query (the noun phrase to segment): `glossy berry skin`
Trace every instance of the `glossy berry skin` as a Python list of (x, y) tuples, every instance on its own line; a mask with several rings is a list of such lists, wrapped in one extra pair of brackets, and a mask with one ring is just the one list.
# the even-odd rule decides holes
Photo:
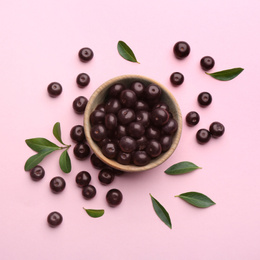
[(60, 193), (61, 192), (65, 189), (66, 185), (66, 184), (65, 180), (61, 177), (57, 177), (59, 176), (55, 177), (50, 181), (50, 187), (52, 191), (52, 192), (56, 193)]
[(85, 136), (84, 127), (81, 125), (77, 125), (73, 127), (72, 128), (70, 132), (70, 135), (71, 139), (75, 142), (81, 142), (85, 141), (86, 137)]
[(52, 212), (48, 215), (47, 220), (48, 223), (50, 227), (56, 227), (60, 225), (62, 223), (63, 219), (62, 215), (58, 212), (54, 211), (55, 212)]
[(200, 118), (199, 114), (195, 111), (193, 111), (189, 112), (186, 116), (186, 122), (188, 126), (193, 126), (197, 125), (200, 120)]
[(92, 126), (98, 124), (104, 124), (105, 118), (106, 113), (104, 111), (100, 110), (96, 110), (98, 109), (94, 110), (95, 111), (91, 112), (90, 117), (90, 122)]
[(88, 86), (89, 82), (90, 82), (90, 78), (88, 74), (84, 73), (80, 73), (77, 77), (76, 80), (76, 84), (77, 82), (78, 87), (83, 88), (87, 86)]
[(84, 187), (83, 186), (82, 192), (82, 196), (86, 199), (93, 199), (91, 198), (95, 197), (96, 193), (96, 188), (92, 185), (88, 185)]
[(130, 136), (136, 139), (138, 139), (142, 136), (143, 136), (145, 132), (145, 127), (141, 124), (143, 123), (137, 122), (132, 122), (128, 125), (127, 130), (127, 131), (129, 135)]
[(148, 100), (156, 100), (160, 98), (161, 94), (161, 88), (159, 86), (152, 84), (150, 84), (150, 85), (146, 87), (144, 93), (144, 97)]
[(85, 171), (80, 171), (76, 176), (75, 180), (77, 185), (80, 187), (84, 187), (88, 185), (89, 185), (89, 184), (91, 180), (91, 174), (90, 176), (89, 172)]
[(115, 136), (117, 139), (123, 138), (122, 137), (127, 135), (126, 127), (122, 125), (118, 125), (117, 128)]
[(125, 85), (118, 83), (113, 85), (109, 88), (108, 95), (111, 97), (119, 97), (119, 95), (120, 95), (122, 91), (126, 89)]
[(139, 98), (143, 96), (144, 90), (145, 89), (144, 85), (140, 82), (134, 82), (130, 87), (131, 90), (135, 92), (136, 96)]
[(131, 153), (127, 153), (120, 151), (119, 150), (117, 157), (117, 159), (116, 159), (118, 163), (125, 165), (129, 165), (130, 164), (132, 159), (131, 157)]
[(117, 118), (115, 114), (111, 113), (107, 114), (105, 116), (105, 127), (110, 130), (114, 130), (117, 126)]
[(108, 168), (105, 168), (101, 170), (98, 175), (98, 178), (101, 184), (106, 185), (107, 185), (113, 182), (114, 178), (114, 173), (112, 169)]
[(189, 54), (190, 52), (190, 48), (189, 44), (183, 41), (180, 41), (178, 42), (174, 45), (173, 50), (174, 54), (177, 59), (182, 59), (186, 58)]
[(178, 124), (176, 120), (174, 118), (170, 118), (166, 124), (162, 127), (162, 132), (167, 135), (171, 135), (175, 133), (176, 132), (178, 128)]
[(109, 206), (113, 207), (117, 206), (122, 202), (123, 196), (121, 192), (117, 189), (112, 189), (108, 191), (106, 197), (107, 202), (109, 205)]
[(123, 125), (126, 125), (135, 120), (136, 115), (135, 114), (134, 110), (133, 110), (130, 108), (123, 108), (121, 109), (120, 109), (117, 116), (118, 118), (119, 123)]
[(60, 83), (57, 82), (53, 82), (49, 84), (47, 88), (48, 93), (51, 97), (55, 97), (59, 96), (62, 92), (62, 87)]
[(137, 100), (137, 101), (134, 108), (135, 111), (141, 111), (139, 110), (147, 111), (149, 110), (149, 106), (148, 103), (142, 100)]
[(94, 141), (98, 142), (102, 140), (107, 137), (107, 131), (104, 125), (100, 124), (96, 124), (98, 125), (94, 125), (91, 129), (90, 133), (91, 137)]
[(82, 62), (86, 62), (90, 61), (93, 57), (94, 55), (93, 51), (89, 48), (86, 47), (81, 49), (80, 50), (78, 54), (79, 58)]
[(118, 149), (117, 145), (113, 142), (108, 142), (108, 143), (103, 146), (102, 146), (101, 150), (103, 154), (104, 155), (108, 158), (110, 159), (114, 159), (117, 155), (118, 151)]
[(162, 148), (162, 152), (165, 152), (169, 150), (172, 144), (173, 140), (173, 139), (172, 135), (164, 135), (160, 137), (160, 143)]
[(85, 160), (90, 154), (90, 150), (89, 146), (85, 143), (84, 142), (82, 143), (77, 143), (74, 147), (73, 151), (76, 158), (76, 159), (81, 160)]
[(198, 143), (203, 144), (207, 143), (211, 138), (211, 133), (206, 129), (201, 129), (197, 131), (196, 138), (198, 142)]
[(213, 68), (215, 64), (215, 62), (213, 58), (209, 56), (205, 56), (201, 59), (200, 63), (201, 67), (204, 71), (207, 71)]
[(209, 130), (212, 135), (212, 137), (217, 138), (223, 135), (225, 131), (225, 128), (223, 124), (219, 122), (213, 122), (212, 124), (211, 122), (211, 126), (210, 124)]
[(150, 119), (155, 126), (160, 127), (166, 124), (169, 120), (169, 114), (165, 109), (161, 108), (157, 108), (155, 109), (151, 112), (151, 114)]
[(97, 157), (96, 154), (93, 153), (90, 158), (90, 160), (94, 168), (99, 169), (101, 169), (105, 167), (107, 165)]
[(170, 79), (171, 82), (173, 86), (179, 86), (184, 82), (184, 78), (183, 74), (182, 74), (179, 72), (175, 72), (171, 74)]
[(78, 114), (83, 114), (85, 110), (86, 106), (88, 102), (88, 99), (87, 98), (83, 96), (80, 96), (76, 98), (73, 102), (73, 107), (74, 111)]
[(146, 136), (144, 134), (143, 136), (136, 140), (137, 149), (136, 147), (136, 149), (140, 151), (142, 150), (146, 150), (145, 149), (148, 143), (148, 140)]
[(110, 99), (109, 99), (105, 105), (105, 112), (108, 113), (112, 113), (116, 114), (121, 108), (121, 104), (119, 100), (116, 98), (112, 98)]
[(144, 166), (150, 163), (151, 159), (151, 157), (144, 151), (136, 151), (133, 155), (133, 163), (138, 166)]
[(129, 136), (125, 136), (121, 138), (119, 142), (119, 146), (122, 151), (128, 153), (130, 153), (136, 149), (136, 143), (135, 139)]
[(153, 126), (148, 126), (150, 127), (146, 128), (146, 130), (145, 134), (148, 139), (159, 139), (160, 137), (160, 130), (157, 128)]
[(206, 92), (203, 92), (199, 94), (197, 99), (200, 106), (205, 107), (211, 104), (212, 100), (212, 97), (210, 93)]
[(142, 124), (145, 128), (149, 126), (150, 124), (150, 112), (149, 112), (145, 110), (140, 110), (136, 112), (136, 122), (138, 122)]
[(147, 145), (145, 150), (148, 155), (153, 158), (154, 158), (160, 155), (162, 151), (162, 148), (160, 143), (156, 140), (150, 140)]
[(36, 166), (30, 170), (30, 175), (32, 179), (32, 180), (37, 181), (41, 180), (45, 175), (45, 171), (43, 167), (39, 165)]
[(132, 107), (136, 104), (137, 98), (137, 97), (134, 91), (130, 90), (131, 89), (125, 89), (127, 90), (123, 90), (120, 94), (120, 99), (119, 99), (121, 103), (124, 107), (128, 107), (128, 108)]

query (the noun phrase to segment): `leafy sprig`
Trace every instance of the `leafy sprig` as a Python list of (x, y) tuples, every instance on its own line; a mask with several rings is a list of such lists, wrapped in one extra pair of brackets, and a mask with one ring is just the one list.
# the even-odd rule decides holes
[(64, 150), (61, 154), (60, 156), (59, 163), (61, 170), (65, 173), (69, 173), (71, 170), (71, 161), (68, 153), (68, 149), (72, 146), (71, 145), (67, 145), (62, 141), (60, 123), (58, 122), (54, 125), (53, 129), (53, 133), (54, 137), (64, 146), (59, 146), (45, 138), (39, 137), (40, 138), (36, 138), (26, 139), (25, 141), (28, 146), (37, 153), (29, 158), (26, 162), (24, 167), (25, 171), (29, 171), (30, 170), (40, 163), (46, 156), (53, 152), (57, 150)]

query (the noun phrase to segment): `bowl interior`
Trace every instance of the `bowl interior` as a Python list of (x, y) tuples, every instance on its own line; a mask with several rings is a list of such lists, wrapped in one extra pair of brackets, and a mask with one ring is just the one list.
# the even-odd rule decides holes
[[(122, 75), (109, 80), (101, 85), (92, 95), (89, 100), (84, 114), (84, 128), (87, 141), (89, 145), (95, 154), (104, 162), (108, 165), (112, 167), (123, 171), (130, 172), (136, 172), (151, 169), (159, 165), (169, 158), (176, 148), (179, 142), (182, 130), (182, 118), (180, 109), (178, 104), (176, 100), (170, 92), (163, 85), (152, 79), (143, 76), (137, 75)], [(96, 143), (92, 139), (90, 135), (91, 124), (90, 123), (90, 114), (95, 110), (96, 106), (104, 101), (107, 95), (107, 91), (113, 84), (118, 83), (124, 83), (127, 85), (132, 83), (135, 81), (139, 81), (145, 85), (145, 86), (152, 83), (158, 85), (162, 89), (162, 93), (161, 100), (167, 103), (170, 111), (178, 123), (178, 128), (176, 132), (173, 137), (173, 142), (169, 150), (163, 153), (159, 156), (151, 161), (148, 165), (142, 166), (128, 165), (124, 165), (120, 164), (114, 160), (109, 159), (103, 155), (100, 149)]]

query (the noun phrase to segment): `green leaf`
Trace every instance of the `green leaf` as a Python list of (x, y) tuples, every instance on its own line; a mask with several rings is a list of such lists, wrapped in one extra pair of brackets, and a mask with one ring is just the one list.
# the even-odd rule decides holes
[(139, 63), (136, 58), (133, 52), (129, 46), (124, 42), (123, 41), (119, 41), (117, 45), (117, 49), (120, 55), (125, 59), (129, 61)]
[(30, 170), (40, 163), (45, 157), (46, 156), (52, 152), (56, 150), (52, 148), (47, 148), (43, 150), (42, 150), (38, 153), (30, 157), (26, 162), (24, 167), (25, 171), (29, 171)]
[(227, 81), (231, 80), (239, 75), (244, 69), (242, 68), (232, 68), (234, 69), (223, 70), (218, 72), (212, 73), (204, 72), (208, 75), (209, 75), (214, 78), (221, 81)]
[(169, 215), (168, 213), (162, 205), (150, 194), (152, 201), (153, 207), (158, 217), (170, 228), (172, 228), (171, 220)]
[(33, 150), (37, 152), (39, 152), (46, 149), (52, 148), (52, 150), (57, 150), (61, 148), (57, 146), (57, 145), (48, 140), (44, 138), (34, 138), (30, 139), (26, 139), (25, 141), (28, 146)]
[(178, 163), (173, 165), (166, 170), (165, 171), (166, 174), (173, 175), (178, 175), (186, 173), (193, 171), (197, 169), (201, 169), (202, 168), (198, 166), (191, 162), (185, 161)]
[(59, 163), (61, 170), (65, 173), (69, 173), (71, 170), (71, 161), (67, 150), (68, 149), (64, 150), (61, 154), (59, 161)]
[(174, 196), (177, 197), (179, 197), (187, 202), (192, 205), (201, 208), (206, 208), (215, 204), (217, 204), (210, 199), (210, 198), (205, 195), (201, 193), (195, 192), (186, 192), (188, 193), (183, 193), (179, 195)]
[(90, 217), (96, 218), (100, 217), (104, 215), (104, 210), (102, 209), (98, 210), (94, 209), (85, 209), (83, 206), (83, 208)]
[(62, 140), (61, 136), (61, 132), (60, 123), (58, 122), (56, 123), (55, 124), (53, 128), (53, 134), (58, 141), (62, 144), (65, 145)]

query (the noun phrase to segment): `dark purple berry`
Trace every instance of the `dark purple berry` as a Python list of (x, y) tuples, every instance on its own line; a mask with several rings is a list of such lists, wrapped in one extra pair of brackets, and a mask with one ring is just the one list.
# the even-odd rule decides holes
[(223, 124), (219, 122), (215, 122), (211, 123), (211, 124), (209, 128), (209, 130), (212, 135), (212, 137), (216, 138), (222, 136), (224, 134), (225, 130), (225, 128)]
[(110, 159), (114, 159), (117, 155), (118, 151), (118, 149), (117, 145), (113, 142), (108, 142), (108, 143), (103, 146), (102, 146), (101, 150), (103, 154), (104, 155), (108, 158)]
[(135, 105), (134, 110), (137, 111), (143, 110), (147, 111), (149, 110), (149, 106), (148, 103), (142, 100), (137, 100), (136, 104)]
[(150, 117), (153, 124), (154, 125), (158, 127), (160, 127), (166, 124), (169, 120), (169, 114), (165, 109), (161, 108), (157, 108), (155, 109), (151, 112), (151, 116)]
[(118, 205), (122, 202), (123, 197), (122, 192), (117, 189), (112, 189), (108, 191), (106, 197), (107, 203), (110, 205), (108, 206), (114, 207)]
[(85, 136), (84, 127), (81, 125), (77, 125), (73, 127), (72, 128), (70, 132), (70, 136), (73, 141), (77, 142), (81, 142), (85, 141), (86, 137)]
[(173, 50), (174, 54), (177, 59), (182, 59), (186, 58), (189, 54), (190, 52), (190, 48), (189, 44), (183, 41), (180, 41), (178, 42), (174, 45)]
[(136, 121), (140, 123), (145, 127), (148, 127), (150, 123), (150, 113), (148, 111), (144, 110), (140, 110), (136, 112)]
[(88, 185), (84, 187), (83, 186), (82, 192), (82, 196), (86, 199), (93, 199), (91, 198), (95, 197), (96, 193), (96, 188), (92, 185)]
[(137, 146), (136, 150), (142, 151), (140, 150), (145, 150), (146, 147), (148, 143), (148, 140), (144, 134), (143, 136), (136, 140), (136, 144)]
[(119, 83), (115, 84), (109, 88), (108, 95), (108, 96), (113, 97), (119, 97), (119, 95), (120, 95), (122, 91), (126, 89), (125, 85), (121, 84), (122, 83)]
[(43, 167), (39, 165), (36, 166), (30, 170), (30, 175), (32, 179), (32, 180), (37, 181), (41, 180), (44, 176), (45, 175), (45, 171)]
[(151, 159), (149, 155), (144, 151), (136, 151), (133, 155), (133, 163), (137, 166), (144, 166), (150, 163)]
[(163, 135), (162, 137), (161, 135), (160, 142), (162, 148), (162, 152), (165, 152), (169, 150), (172, 144), (173, 140), (173, 139), (172, 135)]
[(186, 122), (189, 126), (193, 126), (197, 125), (200, 119), (200, 117), (198, 113), (194, 111), (189, 112), (186, 116)]
[(62, 223), (63, 219), (62, 215), (58, 212), (52, 212), (48, 215), (47, 219), (47, 223), (48, 221), (49, 226), (53, 227), (57, 227), (58, 226)]
[(91, 180), (91, 174), (90, 176), (89, 172), (85, 171), (80, 171), (76, 176), (75, 180), (77, 185), (80, 187), (83, 187), (89, 185), (89, 184)]
[(105, 127), (110, 130), (114, 130), (117, 126), (117, 118), (115, 114), (111, 113), (107, 114), (105, 116)]
[(171, 82), (173, 86), (178, 86), (180, 85), (184, 82), (184, 78), (183, 74), (182, 74), (179, 72), (175, 72), (171, 74), (170, 79)]
[(86, 62), (90, 61), (93, 57), (94, 55), (93, 51), (89, 48), (86, 47), (81, 49), (80, 50), (78, 54), (79, 58), (82, 62)]
[(159, 86), (152, 84), (150, 84), (150, 85), (146, 87), (144, 93), (144, 97), (148, 100), (156, 100), (160, 98), (161, 94), (161, 88)]
[(98, 124), (93, 126), (92, 127), (90, 133), (91, 137), (93, 140), (98, 142), (102, 140), (107, 137), (107, 131), (104, 125), (100, 124)]
[(88, 99), (87, 98), (83, 96), (80, 96), (76, 98), (73, 102), (73, 108), (75, 112), (79, 114), (83, 114), (85, 110), (86, 106), (88, 102)]
[(156, 140), (150, 140), (147, 145), (145, 150), (148, 155), (153, 158), (157, 157), (161, 154), (162, 150), (161, 144)]
[(88, 74), (84, 73), (80, 73), (77, 77), (76, 80), (78, 87), (82, 88), (86, 87), (89, 83), (90, 82), (90, 78)]
[(106, 115), (104, 111), (100, 110), (96, 110), (98, 109), (94, 110), (95, 111), (91, 112), (90, 117), (90, 122), (92, 126), (98, 124), (104, 124), (105, 119), (105, 115)]
[(198, 142), (198, 143), (203, 144), (207, 143), (211, 138), (211, 133), (206, 129), (201, 129), (197, 131), (196, 138)]
[(166, 124), (162, 127), (162, 132), (167, 135), (171, 135), (175, 133), (176, 132), (178, 128), (178, 124), (176, 120), (174, 118), (170, 118)]
[(124, 165), (129, 165), (131, 162), (131, 153), (127, 153), (120, 151), (119, 150), (117, 157), (117, 162)]
[(209, 56), (206, 56), (202, 58), (200, 62), (201, 68), (205, 71), (207, 71), (213, 68), (215, 64), (215, 62), (213, 58)]
[(199, 104), (200, 104), (200, 106), (204, 107), (210, 105), (212, 101), (212, 97), (210, 93), (206, 92), (203, 92), (199, 94), (197, 99)]
[(136, 96), (135, 92), (129, 89), (125, 89), (127, 90), (123, 90), (120, 95), (120, 101), (123, 106), (128, 108), (136, 106), (135, 105), (137, 100), (137, 96)]
[(77, 143), (74, 147), (73, 151), (75, 156), (78, 160), (85, 160), (90, 154), (90, 150), (89, 146), (85, 143)]
[(121, 104), (119, 100), (115, 98), (110, 98), (112, 99), (109, 99), (105, 105), (105, 112), (108, 113), (112, 113), (117, 114), (117, 113), (121, 108)]
[(53, 82), (49, 84), (47, 88), (47, 90), (49, 94), (51, 97), (55, 97), (59, 96), (62, 92), (62, 87), (60, 83), (56, 82)]
[(118, 120), (120, 124), (125, 125), (126, 125), (135, 120), (135, 113), (132, 109), (128, 108), (124, 108), (120, 109), (117, 116), (118, 116)]
[(122, 151), (128, 153), (130, 153), (136, 149), (136, 143), (135, 139), (129, 136), (125, 136), (121, 138), (119, 142), (119, 146)]
[(55, 193), (59, 193), (63, 191), (64, 190), (66, 186), (66, 182), (65, 181), (62, 177), (54, 177), (50, 182), (50, 186), (51, 190)]
[(157, 128), (153, 126), (148, 126), (150, 127), (146, 128), (146, 137), (149, 139), (157, 139), (157, 141), (160, 137), (160, 130)]
[(144, 85), (140, 82), (137, 81), (137, 82), (132, 83), (132, 85), (130, 87), (131, 90), (135, 92), (136, 96), (139, 98), (143, 96), (144, 90), (145, 89)]
[(101, 170), (98, 175), (98, 178), (101, 184), (106, 185), (107, 185), (113, 182), (114, 178), (114, 173), (112, 169), (108, 168), (105, 168)]
[(138, 122), (132, 122), (128, 125), (127, 130), (128, 134), (132, 137), (138, 139), (145, 133), (145, 128), (142, 123)]
[(99, 169), (101, 169), (105, 167), (106, 165), (105, 163), (96, 156), (97, 155), (93, 153), (90, 158), (92, 164), (94, 168)]

